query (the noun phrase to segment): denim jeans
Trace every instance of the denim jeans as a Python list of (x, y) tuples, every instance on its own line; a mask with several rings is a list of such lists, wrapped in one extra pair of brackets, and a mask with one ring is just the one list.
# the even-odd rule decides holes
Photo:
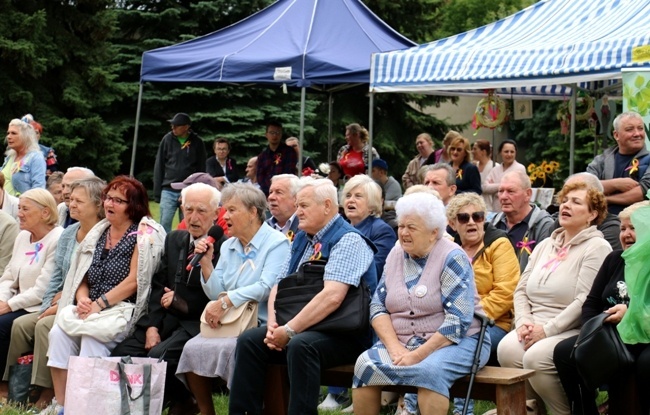
[[(171, 231), (173, 219), (177, 209), (180, 207), (180, 203), (179, 199), (181, 192), (167, 189), (163, 189), (161, 193), (160, 204), (160, 223), (168, 235)], [(182, 220), (182, 212), (179, 210), (179, 220)]]
[(280, 352), (270, 350), (263, 342), (267, 330), (266, 326), (245, 331), (238, 339), (235, 356), (236, 369), (232, 379), (229, 404), (229, 415), (262, 415), (263, 397), (268, 363), (287, 364), (290, 383), (288, 415), (316, 415), (320, 388), (320, 376), (321, 370), (345, 364), (353, 364), (359, 355), (370, 346), (370, 340), (366, 336), (349, 333), (343, 334), (335, 334), (307, 331), (295, 335), (284, 350)]

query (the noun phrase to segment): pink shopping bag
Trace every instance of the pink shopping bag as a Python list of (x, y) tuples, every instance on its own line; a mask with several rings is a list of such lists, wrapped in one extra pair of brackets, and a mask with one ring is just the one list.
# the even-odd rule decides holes
[(165, 379), (167, 363), (153, 358), (119, 357), (71, 357), (69, 361), (68, 376), (66, 388), (65, 415), (158, 415), (162, 413)]

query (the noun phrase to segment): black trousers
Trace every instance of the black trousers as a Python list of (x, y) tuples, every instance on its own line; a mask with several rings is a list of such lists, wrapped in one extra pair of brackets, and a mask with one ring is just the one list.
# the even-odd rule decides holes
[(282, 352), (272, 351), (263, 342), (267, 330), (266, 326), (245, 331), (238, 339), (235, 357), (235, 370), (231, 385), (229, 408), (229, 415), (262, 415), (263, 399), (268, 364), (287, 364), (290, 388), (288, 415), (316, 415), (320, 388), (320, 376), (321, 370), (341, 365), (355, 363), (358, 356), (370, 346), (370, 336), (350, 334), (328, 334), (312, 331), (305, 331), (294, 336)]
[(146, 329), (142, 328), (137, 328), (135, 332), (114, 348), (111, 354), (113, 356), (123, 356), (144, 357), (159, 358), (164, 354), (163, 360), (167, 362), (167, 366), (165, 386), (165, 396), (164, 400), (166, 403), (170, 401), (182, 402), (190, 398), (191, 394), (182, 382), (177, 378), (175, 374), (182, 351), (186, 342), (190, 340), (193, 336), (183, 328), (179, 327), (172, 334), (150, 350), (145, 350)]
[[(609, 399), (609, 414), (637, 414), (650, 415), (650, 397), (648, 393), (650, 389), (650, 346), (645, 344), (627, 346), (636, 358), (634, 371), (619, 374), (606, 385)], [(578, 336), (565, 339), (555, 346), (553, 358), (562, 384), (574, 415), (598, 415), (598, 410), (596, 406), (596, 391), (588, 388), (584, 383), (576, 368), (575, 362), (570, 356)]]

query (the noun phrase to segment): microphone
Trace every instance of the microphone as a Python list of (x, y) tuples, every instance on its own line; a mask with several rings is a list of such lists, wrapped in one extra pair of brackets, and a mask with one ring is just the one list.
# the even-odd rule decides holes
[[(215, 241), (220, 239), (224, 234), (224, 230), (220, 226), (214, 225), (209, 229), (206, 239), (206, 242), (210, 243), (214, 243)], [(189, 271), (197, 265), (205, 254), (205, 252), (199, 253), (194, 255), (189, 263), (186, 268), (187, 271)]]

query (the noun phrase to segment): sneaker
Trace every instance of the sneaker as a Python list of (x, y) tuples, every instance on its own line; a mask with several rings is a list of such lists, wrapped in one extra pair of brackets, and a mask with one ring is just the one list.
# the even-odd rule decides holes
[(325, 410), (336, 410), (345, 407), (349, 406), (351, 404), (351, 400), (347, 391), (339, 394), (328, 394), (324, 400), (318, 405), (318, 409)]
[(45, 409), (41, 411), (39, 415), (62, 415), (63, 413), (63, 406), (59, 405), (56, 400), (57, 399), (53, 399), (51, 403)]
[(353, 403), (346, 408), (341, 411), (343, 413), (354, 413)]

